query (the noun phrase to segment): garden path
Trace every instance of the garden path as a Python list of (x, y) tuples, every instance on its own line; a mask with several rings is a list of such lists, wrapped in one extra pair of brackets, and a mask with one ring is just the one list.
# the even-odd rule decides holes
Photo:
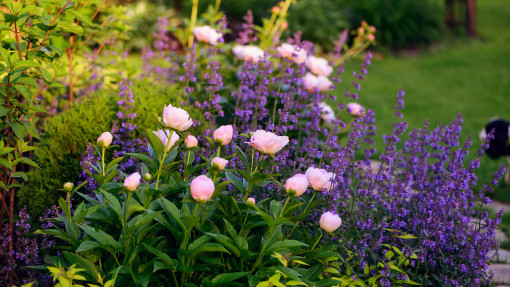
[(489, 207), (495, 211), (496, 212), (497, 212), (502, 209), (504, 213), (506, 212), (510, 212), (510, 204), (506, 203), (499, 202), (497, 201), (493, 201)]
[[(494, 274), (493, 282), (501, 284), (508, 284), (506, 285), (497, 285), (497, 287), (510, 286), (510, 251), (500, 249), (496, 260), (497, 264), (492, 264), (489, 268)], [(493, 201), (488, 207), (492, 209), (496, 212), (502, 209), (504, 213), (505, 212), (510, 212), (510, 204)], [(508, 240), (505, 234), (498, 229), (496, 233), (496, 238), (500, 241)]]

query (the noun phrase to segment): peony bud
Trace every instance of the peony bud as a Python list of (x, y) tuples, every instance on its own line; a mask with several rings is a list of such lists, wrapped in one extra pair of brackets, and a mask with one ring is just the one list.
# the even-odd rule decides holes
[(145, 173), (144, 178), (145, 181), (150, 182), (148, 181), (152, 180), (152, 175), (149, 173)]
[(258, 151), (264, 154), (269, 154), (273, 155), (280, 151), (283, 147), (289, 143), (289, 138), (286, 136), (277, 136), (276, 134), (262, 130), (258, 130), (251, 136), (251, 140), (248, 144), (255, 148)]
[(216, 29), (214, 29), (209, 26), (199, 26), (201, 27), (196, 27), (193, 29), (193, 33), (197, 40), (203, 42), (207, 43), (211, 45), (216, 46), (218, 41), (221, 39), (222, 35), (218, 33)]
[(66, 182), (64, 185), (64, 190), (68, 192), (71, 192), (74, 188), (74, 184), (70, 182)]
[(225, 159), (218, 157), (213, 158), (213, 159), (211, 163), (212, 167), (220, 171), (224, 170), (226, 166), (229, 161)]
[(233, 129), (232, 125), (224, 125), (215, 130), (213, 134), (213, 138), (216, 143), (222, 145), (227, 145), (231, 142), (233, 135)]
[(137, 171), (129, 176), (124, 180), (124, 187), (128, 190), (132, 192), (136, 190), (140, 184), (141, 176)]
[(293, 196), (301, 196), (307, 189), (309, 185), (309, 182), (305, 175), (301, 174), (297, 174), (292, 177), (286, 180), (285, 187), (286, 192), (290, 195)]
[(364, 117), (365, 113), (364, 111), (364, 107), (356, 103), (349, 103), (346, 105), (346, 109), (352, 116), (357, 117)]
[(331, 67), (326, 59), (313, 56), (309, 56), (305, 62), (306, 67), (313, 73), (320, 76), (329, 76), (332, 72), (333, 68)]
[(198, 141), (196, 137), (192, 135), (188, 135), (188, 136), (185, 140), (185, 145), (187, 149), (192, 149), (197, 147), (198, 145)]
[(111, 145), (112, 141), (113, 138), (111, 133), (109, 132), (103, 132), (97, 140), (97, 144), (98, 143), (100, 147), (108, 147)]
[(371, 41), (375, 41), (375, 35), (373, 34), (369, 34), (367, 37), (368, 40)]
[(329, 191), (330, 190), (332, 186), (331, 179), (333, 178), (334, 174), (326, 171), (327, 170), (311, 167), (307, 169), (306, 173), (305, 173), (310, 185), (314, 190), (319, 191), (325, 190)]
[(279, 14), (281, 10), (281, 8), (277, 6), (273, 6), (272, 9), (272, 13), (275, 14)]
[(200, 202), (204, 202), (209, 201), (212, 196), (215, 190), (214, 182), (211, 179), (204, 175), (201, 175), (197, 177), (191, 182), (190, 188), (191, 190), (191, 194), (194, 200)]
[(320, 219), (320, 228), (330, 233), (334, 232), (336, 230), (340, 227), (342, 222), (341, 218), (337, 215), (330, 212), (323, 213)]
[(163, 113), (163, 123), (165, 126), (178, 131), (184, 131), (188, 129), (194, 123), (187, 112), (181, 108), (174, 107), (171, 105), (167, 105), (169, 106), (165, 106)]
[(256, 203), (255, 199), (253, 197), (249, 197), (246, 201), (247, 204), (250, 205), (255, 205)]
[(287, 22), (283, 22), (281, 25), (281, 28), (284, 30), (288, 28), (288, 23)]
[(168, 152), (179, 139), (180, 138), (179, 136), (176, 132), (172, 132), (172, 136), (169, 143), (168, 142), (168, 136), (170, 135), (170, 131), (168, 130), (160, 130), (156, 131), (153, 131), (154, 134), (157, 135), (160, 140), (161, 140), (166, 151)]

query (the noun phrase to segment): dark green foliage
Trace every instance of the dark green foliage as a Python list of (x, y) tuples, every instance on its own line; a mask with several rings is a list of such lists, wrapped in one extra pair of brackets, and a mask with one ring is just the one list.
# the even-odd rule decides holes
[(401, 48), (418, 44), (429, 44), (436, 40), (438, 40), (442, 32), (442, 23), (444, 15), (440, 0), (360, 0), (358, 1), (344, 1), (348, 12), (351, 27), (357, 27), (363, 19), (377, 28), (376, 39), (379, 43), (395, 48)]
[[(63, 184), (68, 181), (76, 183), (81, 169), (79, 164), (81, 155), (85, 150), (88, 142), (95, 142), (98, 136), (105, 131), (110, 131), (118, 109), (118, 90), (99, 92), (69, 110), (49, 119), (45, 124), (44, 131), (41, 135), (41, 140), (36, 144), (37, 148), (34, 153), (35, 160), (41, 168), (31, 172), (29, 181), (25, 190), (18, 193), (19, 205), (28, 205), (31, 214), (38, 215), (48, 206), (56, 203), (60, 195), (58, 189), (62, 188)], [(182, 100), (182, 94), (173, 87), (158, 87), (146, 82), (134, 82), (132, 88), (135, 101), (135, 109), (137, 116), (133, 122), (140, 128), (133, 132), (133, 138), (139, 138), (141, 134), (137, 132), (147, 128), (155, 128), (153, 111), (161, 112), (166, 104), (179, 104)]]
[(115, 112), (113, 108), (116, 104), (113, 96), (108, 97), (98, 94), (88, 99), (55, 117), (49, 119), (45, 124), (45, 132), (41, 134), (41, 141), (36, 144), (37, 148), (34, 153), (35, 160), (41, 168), (31, 172), (29, 181), (25, 189), (17, 195), (20, 205), (28, 205), (31, 214), (40, 214), (47, 205), (55, 203), (60, 196), (57, 190), (67, 181), (75, 181), (79, 172), (79, 160), (81, 152), (85, 150), (87, 142), (96, 138), (104, 131), (109, 131)]
[[(286, 32), (286, 36), (290, 36), (296, 32), (303, 31), (302, 39), (311, 41), (315, 44), (327, 49), (333, 48), (333, 42), (338, 36), (341, 31), (348, 26), (345, 16), (344, 10), (341, 6), (341, 2), (333, 0), (320, 1), (310, 0), (300, 0), (290, 6), (288, 20), (290, 29)], [(244, 22), (243, 18), (250, 9), (254, 16), (254, 24), (261, 25), (261, 19), (265, 17), (270, 17), (271, 13), (271, 8), (278, 5), (279, 1), (269, 0), (245, 0), (241, 1), (235, 0), (222, 0), (220, 10), (226, 13), (229, 22)], [(199, 12), (205, 12), (208, 5), (215, 5), (215, 0), (199, 1)], [(191, 1), (186, 1), (184, 7), (183, 14), (188, 16), (191, 12)]]
[[(345, 12), (340, 1), (331, 1), (301, 0), (290, 7), (288, 20), (289, 24), (289, 29), (286, 36), (290, 36), (296, 32), (302, 31), (302, 39), (310, 41), (328, 50), (334, 48), (334, 41), (338, 38), (340, 33), (350, 25), (346, 22)], [(359, 22), (352, 24), (359, 25)]]
[[(238, 22), (242, 22), (245, 15), (248, 10), (252, 10), (254, 17), (254, 22), (257, 24), (261, 24), (261, 19), (270, 15), (270, 10), (273, 6), (277, 5), (279, 1), (271, 0), (221, 0), (220, 10), (226, 14), (229, 22), (234, 21)], [(216, 0), (200, 0), (199, 3), (199, 14), (204, 13), (209, 5), (215, 6)], [(183, 9), (183, 13), (185, 17), (191, 15), (192, 1), (184, 1)]]
[[(104, 182), (96, 192), (96, 200), (76, 191), (78, 187), (67, 192), (68, 199), (74, 195), (75, 200), (72, 209), (70, 202), (60, 197), (58, 204), (63, 214), (53, 220), (53, 229), (36, 230), (36, 234), (45, 234), (60, 242), (49, 251), (57, 256), (48, 256), (45, 264), (68, 268), (74, 265), (82, 270), (81, 274), (88, 285), (101, 280), (105, 286), (201, 286), (205, 287), (226, 286), (285, 286), (317, 286), (376, 286), (383, 271), (392, 273), (388, 283), (397, 286), (415, 284), (403, 270), (417, 254), (406, 254), (394, 245), (382, 244), (373, 250), (374, 264), (361, 268), (361, 257), (346, 248), (343, 232), (334, 230), (336, 238), (322, 233), (317, 220), (309, 220), (312, 213), (321, 208), (324, 200), (319, 192), (301, 197), (288, 197), (284, 204), (278, 199), (267, 198), (256, 203), (248, 203), (247, 198), (272, 183), (283, 189), (282, 183), (274, 178), (280, 175), (263, 173), (256, 168), (275, 163), (270, 157), (250, 163), (246, 154), (240, 148), (236, 150), (243, 163), (236, 169), (217, 170), (209, 164), (215, 153), (209, 159), (198, 152), (203, 161), (198, 163), (186, 159), (191, 154), (195, 158), (195, 153), (178, 144), (168, 153), (157, 136), (150, 129), (145, 132), (152, 148), (150, 153), (130, 153), (145, 163), (147, 171), (156, 176), (155, 181), (149, 184), (136, 183), (130, 191), (123, 187), (122, 179)], [(194, 201), (198, 191), (194, 183), (205, 170), (212, 179), (202, 174), (215, 191), (202, 201)], [(409, 240), (418, 238), (393, 229), (387, 238), (392, 242), (398, 239)], [(65, 277), (65, 272), (53, 269), (52, 273)], [(210, 151), (221, 150), (211, 141)], [(102, 163), (94, 167), (98, 173), (102, 173)], [(188, 132), (177, 132), (183, 139)], [(237, 200), (239, 193), (245, 197)], [(235, 155), (227, 155), (228, 160)]]

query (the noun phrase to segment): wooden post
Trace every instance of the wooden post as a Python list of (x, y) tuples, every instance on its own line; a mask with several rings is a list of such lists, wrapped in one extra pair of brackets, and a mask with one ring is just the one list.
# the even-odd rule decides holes
[(177, 12), (182, 12), (182, 0), (175, 0), (174, 3), (174, 7)]
[(446, 8), (445, 23), (448, 29), (452, 32), (454, 32), (455, 28), (455, 17), (454, 0), (446, 0), (445, 7)]
[(467, 33), (470, 38), (476, 38), (477, 33), (476, 32), (476, 0), (466, 0), (466, 29)]

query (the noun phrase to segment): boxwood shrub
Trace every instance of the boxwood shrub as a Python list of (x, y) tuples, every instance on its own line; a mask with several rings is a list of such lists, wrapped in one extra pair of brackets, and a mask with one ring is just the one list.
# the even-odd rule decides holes
[[(117, 117), (118, 105), (118, 90), (103, 90), (91, 95), (72, 108), (54, 117), (50, 118), (45, 122), (40, 141), (35, 144), (37, 148), (34, 152), (34, 157), (40, 168), (31, 172), (29, 181), (23, 191), (18, 194), (18, 204), (22, 206), (27, 205), (32, 215), (39, 215), (46, 207), (56, 203), (60, 195), (58, 190), (62, 187), (65, 182), (76, 182), (80, 169), (80, 156), (85, 150), (88, 142), (95, 142), (97, 138), (102, 132), (111, 130), (113, 122)], [(132, 134), (133, 138), (140, 138), (139, 132), (154, 126), (153, 111), (162, 111), (164, 105), (171, 104), (178, 105), (184, 98), (183, 92), (176, 90), (176, 86), (154, 86), (146, 81), (133, 82), (131, 89), (134, 96), (136, 117), (133, 121), (139, 128)]]

